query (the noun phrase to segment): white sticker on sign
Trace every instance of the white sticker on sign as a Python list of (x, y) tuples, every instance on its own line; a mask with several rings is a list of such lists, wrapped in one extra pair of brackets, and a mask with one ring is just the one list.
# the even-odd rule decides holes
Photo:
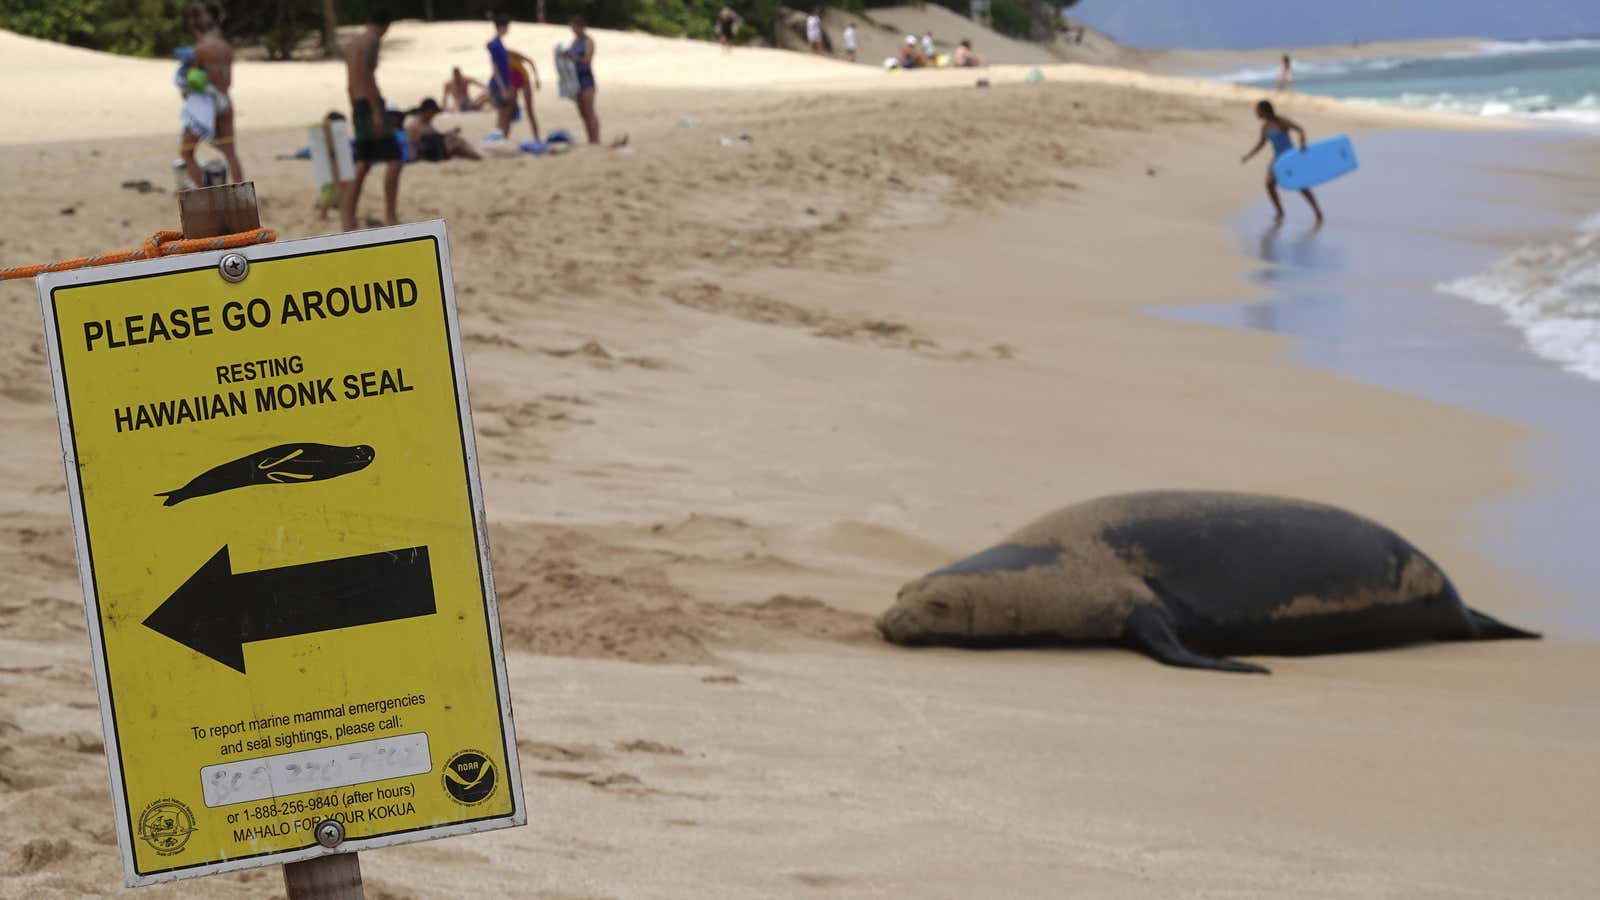
[(411, 734), (206, 766), (200, 770), (205, 807), (209, 808), (429, 773), (432, 768), (427, 735), (419, 732)]

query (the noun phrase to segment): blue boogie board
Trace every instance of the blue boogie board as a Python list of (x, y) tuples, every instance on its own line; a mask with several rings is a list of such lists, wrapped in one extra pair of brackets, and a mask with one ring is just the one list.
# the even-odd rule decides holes
[(1280, 187), (1292, 190), (1303, 190), (1323, 184), (1357, 169), (1358, 163), (1354, 149), (1348, 137), (1342, 135), (1309, 144), (1305, 150), (1292, 149), (1277, 157), (1272, 165), (1272, 170)]

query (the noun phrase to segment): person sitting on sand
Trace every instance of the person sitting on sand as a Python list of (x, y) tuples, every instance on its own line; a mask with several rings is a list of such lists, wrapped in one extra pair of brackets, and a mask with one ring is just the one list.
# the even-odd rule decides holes
[(899, 67), (905, 69), (915, 69), (929, 66), (929, 61), (919, 48), (917, 38), (913, 35), (908, 34), (899, 57)]
[(215, 4), (191, 3), (183, 12), (183, 24), (195, 37), (192, 62), (185, 73), (180, 152), (188, 178), (195, 187), (205, 186), (205, 176), (195, 157), (196, 146), (202, 141), (209, 141), (222, 153), (228, 165), (230, 182), (243, 181), (242, 169), (236, 150), (233, 106), (230, 94), (233, 50), (221, 33), (221, 9)]
[(426, 99), (409, 115), (406, 133), (412, 159), (431, 162), (439, 162), (453, 158), (480, 160), (481, 156), (460, 134), (460, 128), (444, 133), (439, 132), (433, 123), (441, 110), (440, 105), (431, 97)]
[(956, 48), (952, 56), (952, 64), (956, 67), (980, 67), (986, 64), (985, 60), (973, 50), (970, 40), (964, 38)]
[[(444, 84), (441, 92), (444, 99), (442, 108), (447, 111), (453, 110), (461, 112), (478, 111), (490, 103), (486, 85), (479, 81), (465, 76), (459, 67), (454, 67), (450, 77)], [(475, 87), (479, 91), (474, 98), (472, 91)]]
[(920, 48), (924, 56), (930, 60), (935, 59), (937, 54), (935, 41), (931, 29), (923, 35), (920, 42)]
[[(1270, 101), (1262, 100), (1256, 104), (1256, 114), (1262, 123), (1258, 143), (1242, 158), (1241, 163), (1247, 162), (1270, 142), (1274, 152), (1274, 159), (1294, 148), (1296, 143), (1291, 134), (1297, 135), (1299, 148), (1304, 151), (1307, 142), (1306, 133), (1301, 126), (1289, 119), (1278, 115)], [(1282, 221), (1285, 214), (1279, 197), (1276, 176), (1270, 166), (1266, 182), (1267, 192), (1276, 212), (1275, 221)], [(1311, 207), (1319, 224), (1323, 222), (1323, 214), (1312, 192), (1308, 189), (1300, 191)]]

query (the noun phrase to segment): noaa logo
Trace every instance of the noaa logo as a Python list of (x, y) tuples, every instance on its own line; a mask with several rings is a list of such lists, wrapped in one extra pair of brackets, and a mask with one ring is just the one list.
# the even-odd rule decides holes
[(463, 750), (452, 756), (443, 768), (442, 779), (445, 790), (454, 800), (465, 805), (474, 805), (482, 802), (494, 793), (497, 785), (497, 773), (493, 762), (482, 752), (474, 750)]
[(195, 831), (195, 820), (190, 808), (180, 801), (169, 798), (163, 798), (148, 805), (138, 819), (137, 835), (149, 845), (158, 855), (165, 856), (175, 855), (183, 850)]

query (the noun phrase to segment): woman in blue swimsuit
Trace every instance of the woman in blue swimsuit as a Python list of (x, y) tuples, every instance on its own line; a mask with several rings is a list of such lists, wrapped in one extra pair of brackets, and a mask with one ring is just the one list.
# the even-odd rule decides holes
[[(1306, 136), (1303, 128), (1291, 120), (1276, 113), (1270, 101), (1262, 100), (1256, 104), (1256, 113), (1262, 123), (1259, 141), (1240, 161), (1247, 162), (1263, 149), (1269, 142), (1273, 146), (1274, 159), (1295, 147), (1296, 143), (1291, 133), (1298, 136), (1299, 149), (1304, 150), (1306, 145)], [(1267, 192), (1276, 211), (1275, 221), (1281, 222), (1285, 215), (1280, 201), (1276, 178), (1270, 167), (1266, 182)], [(1323, 214), (1312, 192), (1308, 189), (1301, 191), (1314, 212), (1318, 223), (1323, 222)]]
[(575, 16), (569, 21), (575, 38), (565, 53), (574, 63), (579, 89), (576, 101), (580, 115), (585, 125), (588, 142), (592, 144), (600, 144), (600, 127), (595, 108), (596, 83), (592, 69), (595, 46), (593, 39), (587, 35), (585, 20), (580, 16)]

